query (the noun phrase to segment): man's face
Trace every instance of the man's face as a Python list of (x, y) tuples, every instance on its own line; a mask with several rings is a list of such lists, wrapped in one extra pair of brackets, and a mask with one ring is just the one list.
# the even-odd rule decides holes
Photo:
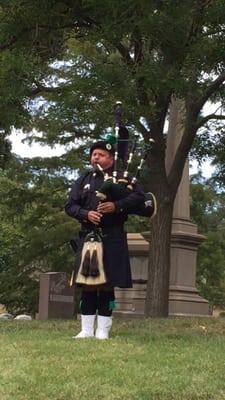
[(92, 153), (91, 158), (91, 162), (92, 166), (96, 166), (94, 165), (98, 164), (105, 170), (109, 168), (113, 165), (113, 155), (107, 151), (102, 149), (95, 149)]

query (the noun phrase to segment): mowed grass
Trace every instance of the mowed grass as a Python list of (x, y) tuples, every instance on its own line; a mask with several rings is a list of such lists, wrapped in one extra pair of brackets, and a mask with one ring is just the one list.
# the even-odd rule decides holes
[(0, 346), (1, 350), (0, 365), (0, 400), (21, 400), (32, 399), (44, 400), (101, 399), (114, 400), (118, 399), (141, 400), (153, 399), (166, 400), (225, 400), (225, 319), (170, 318), (172, 319), (114, 320), (110, 341), (100, 341), (96, 339), (72, 340), (72, 335), (79, 330), (79, 321), (6, 321), (0, 322)]

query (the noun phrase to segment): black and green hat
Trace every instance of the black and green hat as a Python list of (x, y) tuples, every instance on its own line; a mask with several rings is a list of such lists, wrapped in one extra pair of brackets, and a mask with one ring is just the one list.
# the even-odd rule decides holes
[(96, 142), (91, 146), (90, 151), (90, 156), (91, 156), (94, 150), (97, 149), (101, 149), (106, 151), (113, 155), (114, 155), (115, 151), (114, 147), (109, 141), (103, 140), (101, 140)]

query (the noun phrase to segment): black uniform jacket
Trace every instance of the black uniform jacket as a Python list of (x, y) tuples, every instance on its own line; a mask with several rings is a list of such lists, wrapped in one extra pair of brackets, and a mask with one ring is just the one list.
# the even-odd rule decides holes
[[(135, 184), (133, 189), (127, 197), (120, 200), (114, 201), (116, 212), (108, 214), (104, 214), (101, 219), (101, 224), (97, 227), (101, 228), (102, 234), (104, 257), (104, 267), (109, 285), (120, 287), (132, 287), (132, 283), (130, 265), (127, 242), (127, 236), (124, 228), (124, 224), (128, 216), (129, 210), (133, 209), (139, 204), (144, 201), (144, 193), (139, 185)], [(86, 219), (90, 210), (96, 210), (100, 200), (96, 196), (96, 192), (101, 188), (104, 179), (102, 173), (98, 172), (90, 171), (77, 179), (72, 186), (69, 198), (65, 206), (65, 210), (68, 215), (78, 220), (81, 224), (80, 238), (77, 241), (78, 250), (75, 265), (76, 270), (79, 268), (81, 252), (86, 234), (96, 226)]]

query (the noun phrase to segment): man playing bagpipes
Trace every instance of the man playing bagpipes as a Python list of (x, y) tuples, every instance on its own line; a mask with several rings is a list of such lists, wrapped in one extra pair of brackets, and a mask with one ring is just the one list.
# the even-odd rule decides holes
[[(101, 140), (92, 145), (90, 151), (90, 159), (93, 169), (77, 179), (73, 185), (65, 210), (68, 215), (78, 220), (81, 224), (81, 229), (79, 233), (79, 238), (76, 242), (75, 282), (82, 286), (81, 299), (81, 332), (74, 338), (85, 338), (94, 336), (95, 319), (97, 313), (97, 326), (95, 337), (99, 339), (108, 339), (112, 321), (112, 314), (115, 298), (114, 287), (127, 288), (132, 288), (131, 272), (126, 232), (124, 226), (129, 214), (142, 207), (145, 202), (145, 194), (137, 182), (132, 182), (132, 188), (121, 191), (120, 187), (118, 196), (113, 187), (118, 184), (120, 176), (124, 187), (123, 173), (115, 172), (115, 148), (109, 141)], [(152, 204), (151, 214), (154, 214), (155, 204)], [(126, 175), (127, 184), (131, 183)], [(104, 191), (104, 185), (108, 187)]]

